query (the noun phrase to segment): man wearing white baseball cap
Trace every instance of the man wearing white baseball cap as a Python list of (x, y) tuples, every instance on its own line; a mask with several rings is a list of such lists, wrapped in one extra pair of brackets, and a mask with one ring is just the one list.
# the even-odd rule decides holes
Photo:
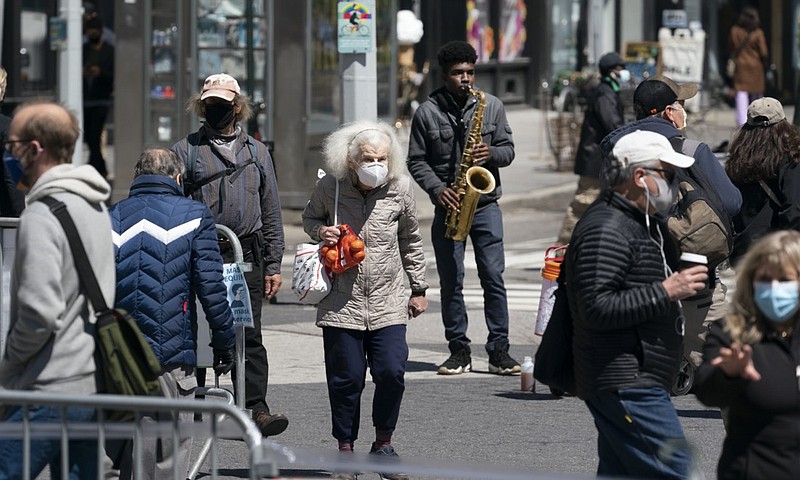
[(690, 456), (680, 422), (670, 399), (669, 391), (681, 358), (683, 339), (678, 301), (693, 295), (703, 287), (708, 275), (706, 266), (696, 266), (677, 272), (678, 252), (669, 235), (663, 215), (674, 202), (677, 191), (674, 169), (691, 167), (695, 159), (675, 151), (663, 135), (647, 131), (634, 131), (620, 138), (614, 146), (609, 186), (577, 223), (564, 263), (567, 292), (574, 327), (573, 354), (577, 395), (586, 402), (598, 429), (598, 476), (630, 476), (644, 478), (686, 478), (690, 467)]
[[(249, 98), (243, 95), (236, 79), (225, 73), (210, 75), (205, 81), (202, 90), (190, 100), (191, 110), (205, 121), (198, 131), (192, 133), (174, 145), (173, 149), (188, 166), (183, 181), (185, 194), (206, 204), (211, 210), (217, 224), (225, 225), (236, 234), (241, 245), (245, 262), (252, 263), (252, 271), (244, 273), (250, 296), (254, 327), (245, 329), (245, 408), (252, 410), (252, 417), (264, 436), (273, 436), (282, 433), (288, 427), (288, 418), (282, 414), (271, 412), (266, 402), (268, 375), (268, 359), (261, 333), (262, 299), (275, 297), (282, 283), (280, 267), (285, 245), (277, 183), (272, 159), (266, 146), (249, 135), (243, 126), (252, 115)], [(228, 239), (220, 239), (219, 247), (225, 263), (234, 263), (233, 249)]]

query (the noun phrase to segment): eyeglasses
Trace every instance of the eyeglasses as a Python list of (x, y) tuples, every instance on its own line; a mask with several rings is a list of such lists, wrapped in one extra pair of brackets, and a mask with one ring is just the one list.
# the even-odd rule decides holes
[(662, 174), (662, 177), (670, 183), (674, 180), (675, 176), (675, 171), (671, 169), (658, 168), (650, 167), (643, 167), (645, 170), (658, 172)]
[(13, 145), (19, 143), (24, 143), (32, 141), (33, 140), (27, 139), (22, 139), (18, 140), (9, 140), (4, 143), (3, 146), (5, 150), (10, 152)]

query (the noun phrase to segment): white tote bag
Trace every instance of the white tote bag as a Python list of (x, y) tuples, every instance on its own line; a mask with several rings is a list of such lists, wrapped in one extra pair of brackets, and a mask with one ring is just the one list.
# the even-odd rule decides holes
[[(326, 268), (320, 251), (323, 245), (322, 242), (315, 244), (305, 243), (297, 245), (292, 277), (292, 288), (300, 303), (312, 305), (317, 304), (329, 294), (331, 288), (332, 274)], [(334, 225), (338, 224), (338, 206), (339, 184), (337, 180), (336, 187), (334, 217)]]

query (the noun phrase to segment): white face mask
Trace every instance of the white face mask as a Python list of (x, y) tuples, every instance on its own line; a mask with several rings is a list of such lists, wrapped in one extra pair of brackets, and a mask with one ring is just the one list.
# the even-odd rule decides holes
[(625, 84), (631, 81), (631, 76), (630, 72), (626, 69), (623, 69), (617, 72), (617, 78), (619, 83), (621, 84)]
[(646, 184), (641, 185), (645, 192), (648, 203), (652, 205), (655, 211), (663, 215), (667, 214), (675, 202), (677, 195), (677, 186), (669, 183), (664, 179), (655, 175), (649, 175), (655, 182), (658, 190), (658, 194), (652, 197)]
[(356, 171), (359, 181), (364, 185), (371, 188), (375, 188), (384, 184), (388, 173), (388, 167), (384, 163), (378, 162), (373, 162), (366, 164), (362, 164)]

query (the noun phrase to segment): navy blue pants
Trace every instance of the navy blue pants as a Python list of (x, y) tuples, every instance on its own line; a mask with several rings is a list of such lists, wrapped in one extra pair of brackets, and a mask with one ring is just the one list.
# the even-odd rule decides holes
[(633, 388), (604, 392), (590, 398), (586, 402), (594, 418), (598, 433), (598, 449), (599, 463), (597, 471), (598, 476), (616, 477), (621, 476), (632, 476), (640, 478), (668, 478), (681, 479), (687, 477), (691, 459), (680, 421), (668, 393), (663, 387)]
[[(506, 291), (503, 278), (505, 268), (502, 213), (497, 203), (491, 203), (476, 211), (469, 236), (475, 251), (475, 258), (484, 299), (484, 313), (488, 331), (486, 347), (487, 352), (498, 350), (508, 350), (509, 318)], [(437, 207), (432, 226), (432, 238), (441, 290), (442, 317), (449, 348), (452, 353), (456, 353), (471, 343), (467, 336), (468, 322), (467, 313), (462, 292), (465, 272), (464, 263), (466, 242), (456, 242), (444, 237), (445, 230), (446, 210)]]
[(394, 325), (373, 331), (361, 331), (331, 327), (323, 327), (324, 349), (328, 390), (331, 409), (332, 435), (340, 442), (355, 442), (359, 433), (361, 395), (366, 383), (366, 370), (368, 366), (375, 388), (372, 412), (373, 424), (377, 430), (393, 432), (397, 423), (404, 390), (404, 376), (408, 354), (405, 325)]

